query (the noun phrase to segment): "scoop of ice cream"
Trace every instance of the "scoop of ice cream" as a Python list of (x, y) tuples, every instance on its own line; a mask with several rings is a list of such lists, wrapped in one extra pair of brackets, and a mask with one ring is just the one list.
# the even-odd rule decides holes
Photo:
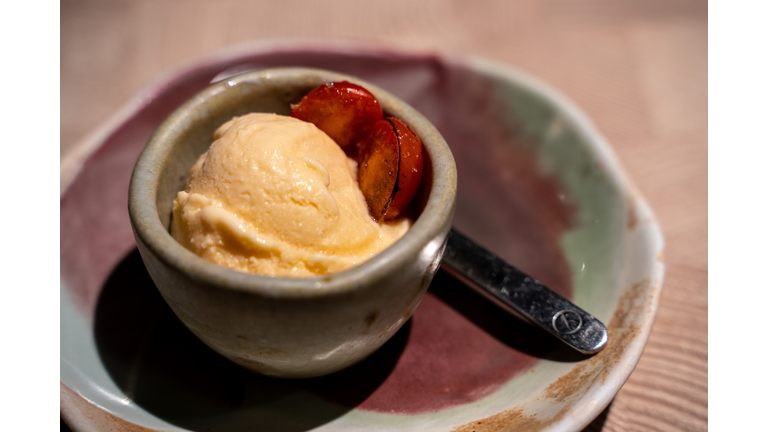
[(408, 218), (385, 224), (377, 223), (370, 217), (365, 199), (357, 183), (356, 165), (333, 140), (313, 125), (290, 117), (255, 113), (232, 119), (214, 133), (214, 141), (209, 150), (202, 155), (190, 171), (185, 191), (179, 192), (174, 204), (171, 233), (176, 240), (188, 249), (209, 261), (243, 271), (269, 275), (292, 276), (313, 276), (341, 271), (367, 260), (403, 236), (410, 226)]

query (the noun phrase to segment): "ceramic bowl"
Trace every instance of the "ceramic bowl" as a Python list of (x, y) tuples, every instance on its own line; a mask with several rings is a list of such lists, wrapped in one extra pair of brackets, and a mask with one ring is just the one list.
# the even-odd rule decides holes
[[(454, 159), (445, 141), (428, 120), (399, 99), (373, 85), (346, 75), (308, 68), (276, 68), (236, 75), (209, 86), (178, 109), (158, 128), (137, 161), (131, 180), (128, 205), (131, 223), (141, 256), (153, 280), (164, 298), (182, 322), (199, 338), (218, 353), (249, 369), (268, 376), (299, 378), (326, 375), (359, 362), (384, 344), (413, 314), (437, 270), (455, 209), (457, 181)], [(418, 195), (424, 197), (415, 222), (403, 238), (371, 259), (351, 269), (322, 277), (304, 278), (271, 277), (241, 272), (208, 262), (182, 247), (169, 234), (172, 204), (177, 192), (184, 189), (187, 174), (198, 157), (210, 147), (215, 129), (233, 117), (253, 112), (290, 114), (290, 104), (296, 103), (312, 89), (327, 82), (349, 80), (369, 89), (379, 100), (386, 114), (400, 118), (421, 137), (425, 149), (426, 178)]]
[[(650, 208), (626, 175), (606, 140), (577, 106), (557, 90), (515, 67), (470, 57), (451, 57), (384, 46), (322, 40), (269, 41), (233, 47), (172, 72), (140, 92), (71, 153), (61, 165), (61, 414), (73, 430), (220, 431), (262, 430), (273, 431), (514, 431), (579, 432), (599, 416), (587, 430), (600, 430), (606, 409), (638, 363), (652, 327), (659, 300), (664, 269), (662, 235)], [(161, 297), (139, 256), (126, 209), (130, 176), (136, 160), (153, 132), (172, 112), (219, 77), (242, 71), (292, 65), (334, 70), (366, 80), (396, 95), (430, 120), (450, 146), (460, 177), (453, 227), (595, 315), (609, 327), (610, 341), (603, 351), (591, 357), (578, 356), (554, 342), (548, 334), (514, 319), (439, 269), (414, 315), (391, 340), (362, 362), (329, 376), (302, 380), (272, 379), (243, 369), (209, 349), (180, 322)], [(622, 418), (625, 406), (611, 407)]]

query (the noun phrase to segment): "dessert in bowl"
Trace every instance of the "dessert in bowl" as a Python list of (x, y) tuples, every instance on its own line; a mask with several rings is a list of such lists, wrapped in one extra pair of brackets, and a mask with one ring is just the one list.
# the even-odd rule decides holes
[[(452, 222), (456, 196), (456, 170), (453, 157), (446, 143), (431, 123), (408, 105), (377, 87), (348, 76), (320, 70), (300, 68), (283, 68), (244, 73), (213, 84), (175, 111), (157, 130), (138, 159), (131, 180), (129, 195), (129, 212), (136, 241), (144, 263), (162, 295), (182, 322), (198, 337), (215, 351), (245, 367), (266, 375), (293, 378), (317, 376), (334, 372), (360, 361), (386, 342), (412, 315), (438, 268), (446, 237)], [(387, 114), (400, 118), (422, 139), (426, 168), (417, 197), (416, 217), (413, 224), (400, 239), (368, 260), (346, 270), (315, 277), (274, 277), (242, 272), (215, 264), (191, 252), (176, 241), (169, 232), (174, 200), (184, 187), (191, 168), (209, 148), (215, 131), (233, 118), (251, 113), (289, 114), (292, 103), (296, 103), (310, 90), (324, 83), (345, 80), (362, 85), (374, 94)]]
[[(310, 41), (268, 41), (245, 45), (195, 62), (140, 92), (103, 127), (62, 163), (61, 234), (61, 353), (62, 417), (76, 430), (129, 427), (153, 430), (223, 430), (300, 428), (333, 431), (381, 430), (515, 430), (580, 431), (606, 407), (632, 372), (643, 351), (658, 305), (663, 269), (663, 240), (650, 208), (623, 171), (610, 146), (580, 109), (558, 91), (513, 67), (465, 57), (448, 57), (376, 46)], [(341, 71), (389, 90), (428, 118), (450, 144), (460, 175), (454, 227), (594, 314), (609, 326), (610, 342), (602, 352), (589, 358), (562, 352), (550, 353), (552, 337), (499, 311), (440, 270), (413, 316), (389, 342), (363, 362), (335, 374), (311, 380), (274, 380), (246, 371), (208, 349), (179, 322), (158, 293), (138, 255), (125, 206), (131, 169), (152, 133), (181, 104), (208, 86), (212, 78), (246, 70), (296, 65)], [(172, 197), (185, 186), (181, 178), (167, 196)], [(212, 142), (208, 133), (200, 152)]]

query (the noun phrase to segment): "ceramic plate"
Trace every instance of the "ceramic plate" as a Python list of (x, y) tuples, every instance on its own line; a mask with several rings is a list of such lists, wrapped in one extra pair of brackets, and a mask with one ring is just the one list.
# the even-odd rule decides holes
[[(238, 48), (183, 69), (138, 95), (61, 164), (61, 415), (73, 430), (200, 431), (268, 430), (273, 431), (416, 431), (525, 430), (578, 431), (595, 418), (611, 401), (638, 362), (655, 316), (663, 274), (661, 233), (646, 203), (630, 185), (604, 140), (579, 110), (546, 85), (518, 71), (475, 59), (457, 59), (359, 46), (270, 43)], [(458, 206), (453, 226), (592, 313), (609, 326), (610, 341), (604, 351), (590, 358), (573, 352), (543, 332), (509, 316), (441, 270), (414, 316), (382, 349), (354, 367), (326, 377), (304, 380), (268, 379), (243, 370), (207, 348), (182, 325), (162, 299), (146, 271), (136, 249), (126, 209), (129, 178), (136, 159), (155, 128), (169, 113), (216, 78), (239, 71), (280, 66), (306, 66), (338, 71), (365, 79), (399, 96), (429, 118), (445, 137), (455, 156), (459, 174)]]

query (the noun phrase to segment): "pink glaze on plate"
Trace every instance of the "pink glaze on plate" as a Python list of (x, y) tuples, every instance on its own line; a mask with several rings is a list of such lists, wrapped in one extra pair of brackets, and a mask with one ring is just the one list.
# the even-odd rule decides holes
[[(434, 123), (454, 151), (459, 173), (458, 206), (454, 225), (466, 234), (568, 298), (572, 291), (569, 268), (557, 242), (568, 227), (574, 210), (553, 180), (540, 174), (525, 144), (527, 138), (513, 125), (499, 120), (493, 85), (463, 68), (428, 56), (412, 56), (389, 53), (351, 53), (291, 50), (225, 59), (193, 68), (160, 89), (156, 96), (113, 131), (85, 163), (78, 175), (61, 195), (61, 277), (81, 312), (96, 327), (100, 322), (93, 319), (105, 282), (135, 246), (126, 209), (128, 184), (135, 160), (156, 127), (179, 105), (202, 89), (221, 71), (242, 63), (263, 66), (306, 66), (328, 69), (354, 75), (387, 89), (415, 107)], [(539, 358), (550, 358), (558, 348), (548, 337), (494, 307), (441, 271), (410, 322), (379, 352), (356, 366), (328, 377), (299, 381), (274, 381), (270, 385), (305, 389), (339, 405), (380, 412), (411, 413), (433, 412), (476, 401), (533, 367)], [(256, 385), (233, 382), (246, 395), (260, 391)], [(150, 361), (138, 373), (152, 373)], [(93, 329), (107, 339), (109, 330)]]

